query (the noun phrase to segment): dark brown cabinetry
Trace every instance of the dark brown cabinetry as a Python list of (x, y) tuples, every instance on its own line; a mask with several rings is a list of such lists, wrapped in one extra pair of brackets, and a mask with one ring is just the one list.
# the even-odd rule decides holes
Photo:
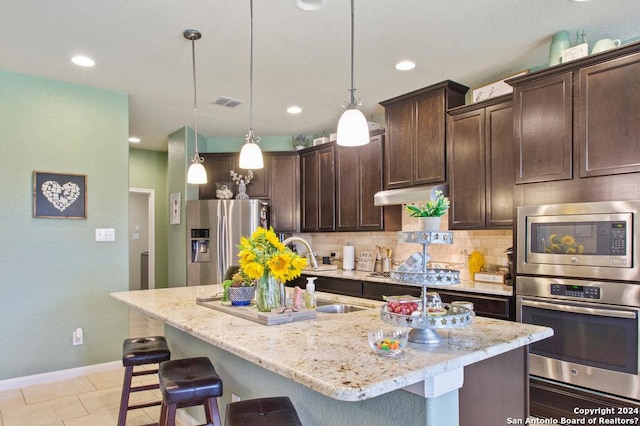
[(394, 206), (382, 207), (374, 205), (374, 194), (383, 189), (383, 158), (384, 138), (383, 131), (378, 131), (372, 134), (369, 144), (361, 147), (344, 147), (336, 146), (336, 224), (337, 231), (391, 230), (399, 230), (401, 226), (401, 213), (400, 206)]
[(332, 143), (330, 146), (321, 146), (300, 154), (301, 192), (301, 232), (335, 231), (335, 170), (334, 166), (335, 152), (335, 147)]
[[(247, 186), (247, 193), (251, 199), (269, 199), (271, 208), (271, 224), (277, 232), (299, 232), (299, 156), (297, 152), (263, 152), (264, 168), (252, 171), (254, 177)], [(236, 188), (231, 179), (230, 172), (232, 170), (239, 174), (246, 175), (247, 171), (238, 167), (239, 153), (204, 153), (200, 155), (204, 158), (203, 164), (207, 173), (208, 183), (199, 187), (199, 199), (216, 199), (216, 182), (228, 182), (232, 183), (234, 195), (236, 192)]]
[(270, 193), (269, 197), (271, 206), (271, 224), (276, 231), (281, 232), (299, 232), (300, 204), (300, 195), (299, 186), (300, 178), (299, 167), (300, 161), (298, 153), (273, 153), (269, 155), (270, 189)]
[[(627, 173), (640, 172), (640, 147), (638, 136), (640, 132), (640, 42), (631, 45), (574, 61), (510, 80), (509, 84), (514, 85), (514, 131), (517, 165), (516, 184), (571, 180), (570, 184), (549, 185), (540, 190), (550, 193), (561, 193), (565, 201), (590, 201), (629, 198), (628, 183), (632, 177), (612, 178)], [(584, 194), (576, 200), (574, 194)]]
[(463, 105), (468, 88), (452, 81), (445, 81), (380, 103), (385, 109), (386, 126), (385, 173), (385, 188), (390, 189), (446, 181), (446, 113), (447, 109)]
[(448, 125), (449, 193), (451, 200), (451, 210), (449, 214), (449, 229), (507, 228), (513, 226), (513, 191), (514, 187), (513, 134), (513, 114), (511, 96), (506, 96), (477, 104), (458, 108), (449, 111)]
[(515, 183), (519, 184), (523, 183), (559, 180), (572, 178), (572, 75), (570, 71), (561, 74), (517, 86), (514, 91), (514, 130), (517, 164), (518, 165)]

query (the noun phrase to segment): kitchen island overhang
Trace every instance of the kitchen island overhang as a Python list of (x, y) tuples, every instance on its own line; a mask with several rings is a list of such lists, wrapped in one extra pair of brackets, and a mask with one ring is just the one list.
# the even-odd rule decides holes
[(410, 343), (400, 357), (388, 359), (373, 354), (367, 342), (367, 330), (383, 326), (379, 310), (380, 302), (327, 294), (321, 296), (340, 301), (368, 306), (374, 309), (344, 314), (318, 314), (317, 319), (273, 326), (260, 325), (244, 319), (197, 305), (196, 298), (210, 296), (222, 290), (216, 285), (113, 293), (113, 297), (142, 312), (211, 345), (332, 399), (351, 402), (362, 401), (403, 389), (433, 400), (449, 394), (463, 385), (465, 367), (505, 354), (552, 335), (552, 330), (548, 328), (477, 317), (470, 327), (440, 331), (445, 342), (435, 346)]

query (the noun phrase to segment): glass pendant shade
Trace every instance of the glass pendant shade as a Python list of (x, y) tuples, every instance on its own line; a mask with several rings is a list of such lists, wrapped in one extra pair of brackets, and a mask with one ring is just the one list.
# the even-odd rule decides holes
[(246, 142), (243, 146), (240, 153), (239, 162), (239, 167), (243, 169), (262, 169), (264, 166), (262, 153), (260, 148), (258, 144), (253, 142)]
[(192, 184), (207, 184), (207, 178), (206, 171), (204, 167), (201, 163), (196, 161), (192, 163), (189, 167), (187, 174), (187, 183)]
[(362, 112), (358, 109), (354, 107), (346, 110), (339, 119), (337, 130), (337, 144), (343, 146), (361, 146), (369, 143), (369, 132), (367, 120)]

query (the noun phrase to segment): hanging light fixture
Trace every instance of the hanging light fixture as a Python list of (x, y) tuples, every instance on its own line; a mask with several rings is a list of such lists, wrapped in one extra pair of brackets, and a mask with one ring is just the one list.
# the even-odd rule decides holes
[(262, 152), (258, 144), (261, 138), (255, 136), (253, 126), (253, 0), (250, 0), (250, 92), (249, 107), (250, 111), (249, 124), (249, 130), (246, 136), (246, 141), (241, 150), (239, 161), (239, 167), (245, 169), (260, 169), (264, 168)]
[(354, 75), (354, 0), (351, 0), (351, 83), (350, 96), (349, 101), (342, 104), (348, 109), (342, 115), (339, 120), (337, 131), (337, 144), (343, 146), (361, 146), (369, 143), (369, 133), (367, 120), (362, 112), (357, 108), (360, 103), (355, 100)]
[(207, 184), (207, 178), (206, 171), (202, 163), (205, 160), (199, 155), (198, 146), (197, 111), (197, 97), (196, 78), (195, 55), (195, 41), (201, 39), (201, 34), (199, 31), (190, 29), (184, 31), (183, 35), (186, 39), (191, 41), (192, 47), (192, 58), (193, 80), (194, 96), (193, 100), (194, 118), (195, 154), (192, 159), (192, 163), (189, 167), (187, 174), (187, 183), (194, 184)]

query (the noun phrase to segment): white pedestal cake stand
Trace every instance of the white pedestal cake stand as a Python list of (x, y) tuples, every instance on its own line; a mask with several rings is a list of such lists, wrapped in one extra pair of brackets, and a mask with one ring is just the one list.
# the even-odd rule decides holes
[(409, 335), (409, 341), (422, 344), (439, 344), (443, 339), (434, 329), (455, 328), (469, 325), (473, 318), (472, 311), (466, 308), (447, 304), (443, 304), (447, 312), (440, 315), (428, 315), (427, 287), (442, 287), (460, 283), (459, 270), (432, 268), (426, 267), (430, 258), (427, 252), (428, 244), (453, 244), (453, 232), (440, 232), (418, 231), (416, 232), (398, 232), (398, 241), (402, 243), (416, 243), (422, 245), (423, 267), (422, 272), (402, 272), (395, 270), (390, 272), (390, 276), (394, 283), (422, 287), (421, 306), (420, 315), (405, 315), (389, 312), (386, 305), (381, 308), (381, 317), (383, 321), (395, 326), (413, 328)]

